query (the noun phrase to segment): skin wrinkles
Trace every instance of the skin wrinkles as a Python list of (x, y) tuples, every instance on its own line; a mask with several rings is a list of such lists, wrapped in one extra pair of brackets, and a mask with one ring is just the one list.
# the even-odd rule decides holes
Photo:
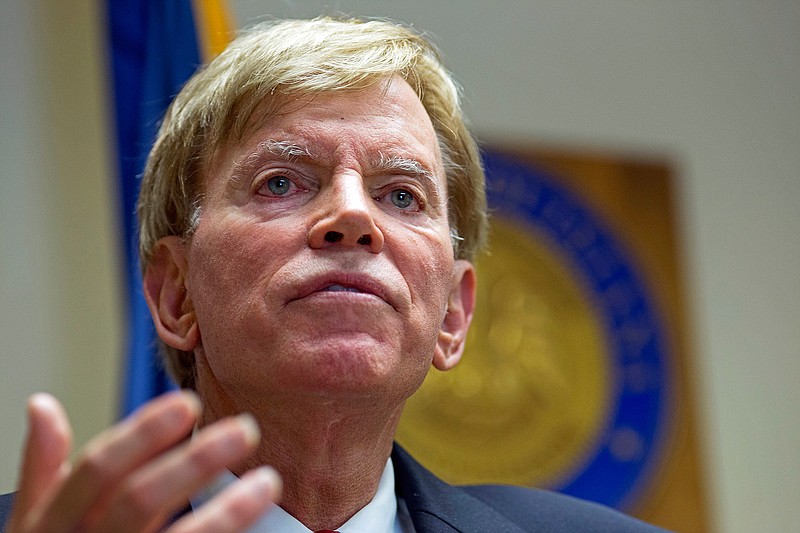
[[(428, 198), (428, 212), (409, 215), (371, 206), (372, 199), (360, 189), (373, 178), (371, 166), (401, 170), (404, 179), (410, 170), (417, 176), (436, 177), (436, 191), (446, 189), (436, 138), (427, 115), (409, 117), (406, 103), (398, 104), (383, 91), (366, 106), (360, 98), (354, 113), (325, 115), (329, 101), (344, 100), (357, 92), (320, 96), (296, 111), (274, 117), (244, 147), (227, 156), (229, 163), (207, 175), (219, 177), (209, 182), (202, 216), (190, 248), (190, 264), (208, 264), (216, 267), (208, 278), (190, 269), (189, 287), (204, 287), (193, 297), (205, 352), (229, 351), (243, 339), (254, 338), (239, 374), (265, 375), (266, 383), (289, 376), (299, 380), (301, 363), (312, 364), (311, 348), (325, 343), (303, 330), (318, 331), (321, 323), (330, 345), (339, 348), (338, 355), (320, 355), (335, 372), (349, 370), (343, 382), (357, 383), (362, 368), (365, 374), (386, 372), (396, 363), (407, 374), (412, 364), (400, 360), (416, 361), (413, 382), (402, 387), (403, 398), (415, 387), (427, 371), (440, 324), (444, 316), (453, 260), (445, 209), (439, 206), (446, 195)], [(286, 210), (274, 206), (279, 202), (258, 203), (247, 189), (235, 192), (236, 202), (229, 202), (224, 192), (231, 187), (230, 178), (259, 165), (265, 152), (281, 165), (293, 162), (300, 168), (311, 159), (321, 185), (316, 199), (301, 206), (289, 203)], [(361, 272), (384, 281), (401, 313), (385, 316), (366, 303), (341, 309), (320, 301), (284, 306), (304, 277), (326, 271)], [(346, 195), (355, 198), (387, 242), (375, 257), (366, 257), (360, 247), (315, 250), (306, 245), (307, 233), (331, 214), (328, 207)], [(268, 373), (253, 362), (277, 351), (293, 353), (294, 368)], [(203, 222), (213, 217), (225, 236), (239, 244), (233, 249), (222, 240), (207, 241)], [(223, 284), (226, 303), (206, 301)], [(234, 338), (214, 325), (219, 323), (241, 332)], [(290, 335), (275, 327), (276, 322), (296, 334)], [(299, 308), (282, 318), (282, 308)], [(396, 354), (390, 358), (373, 359), (379, 353)], [(207, 355), (210, 366), (223, 365)], [(259, 258), (274, 256), (270, 266)], [(413, 94), (418, 113), (425, 113)], [(344, 353), (354, 357), (349, 367)], [(252, 265), (245, 272), (235, 266)], [(331, 314), (340, 318), (332, 324)], [(214, 372), (218, 379), (226, 373)], [(210, 254), (218, 256), (208, 263)]]
[[(314, 155), (321, 151), (306, 144), (301, 144), (291, 141), (270, 139), (258, 144), (256, 149), (235, 164), (230, 172), (229, 185), (234, 194), (246, 191), (248, 187), (255, 189), (270, 177), (281, 175), (282, 169), (295, 186), (304, 191), (316, 193), (321, 184), (318, 176), (330, 173), (331, 158)], [(445, 204), (443, 200), (446, 196), (434, 171), (427, 169), (423, 163), (411, 157), (378, 151), (377, 155), (371, 153), (366, 156), (367, 162), (353, 171), (363, 176), (365, 188), (370, 196), (377, 199), (398, 188), (407, 188), (421, 204), (421, 208), (433, 210), (435, 215), (445, 212)]]
[[(227, 167), (218, 153), (209, 176), (228, 175), (230, 189), (236, 192), (243, 191), (256, 180), (262, 172), (284, 163), (307, 179), (294, 178), (312, 190), (317, 189), (318, 173), (331, 173), (333, 165), (346, 159), (341, 152), (344, 148), (335, 136), (319, 136), (313, 127), (309, 129), (295, 124), (292, 128), (282, 131), (277, 135), (259, 142), (252, 149), (242, 149), (240, 154), (232, 157), (235, 162)], [(351, 167), (344, 164), (343, 168), (351, 169), (364, 177), (365, 185), (380, 178), (406, 177), (423, 190), (426, 207), (436, 211), (435, 216), (446, 211), (446, 183), (437, 141), (434, 157), (427, 161), (413, 157), (414, 147), (409, 145), (407, 137), (396, 135), (394, 139), (390, 131), (374, 128), (373, 135), (382, 135), (380, 147), (371, 149), (365, 146), (362, 153), (350, 153)], [(275, 115), (272, 119), (295, 115), (296, 111)], [(320, 95), (309, 99), (307, 106), (313, 106)], [(253, 137), (259, 138), (262, 133), (258, 132)], [(303, 111), (305, 105), (298, 108)], [(340, 122), (346, 117), (339, 117)]]
[[(398, 155), (387, 156), (382, 150), (363, 165), (354, 157), (351, 164), (340, 164), (333, 169), (322, 159), (312, 155), (312, 149), (292, 142), (270, 140), (259, 144), (256, 150), (234, 165), (229, 177), (227, 194), (239, 205), (247, 204), (253, 193), (262, 193), (274, 203), (269, 210), (262, 211), (265, 218), (279, 216), (281, 209), (295, 209), (301, 204), (309, 201), (327, 185), (328, 176), (352, 174), (362, 183), (365, 194), (376, 202), (381, 202), (390, 210), (396, 209), (415, 223), (424, 225), (426, 218), (414, 216), (426, 211), (430, 219), (447, 213), (442, 186), (433, 172), (426, 169), (419, 161), (412, 158)], [(277, 176), (286, 177), (291, 183), (291, 193), (282, 197), (274, 196), (264, 187), (267, 180)], [(413, 194), (414, 204), (406, 210), (389, 204), (392, 191), (403, 189)]]

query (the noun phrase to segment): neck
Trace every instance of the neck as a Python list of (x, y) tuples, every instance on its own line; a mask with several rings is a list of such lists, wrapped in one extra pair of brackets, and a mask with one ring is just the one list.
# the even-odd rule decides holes
[(262, 434), (260, 445), (246, 463), (232, 470), (238, 475), (254, 467), (265, 464), (275, 467), (282, 476), (284, 489), (280, 506), (311, 530), (336, 529), (372, 500), (391, 451), (394, 435), (404, 403), (387, 406), (361, 399), (335, 400), (317, 397), (309, 398), (296, 397), (266, 401), (262, 399), (256, 403), (235, 401), (228, 395), (220, 397), (221, 389), (200, 390), (204, 406), (201, 425), (244, 411), (251, 412), (258, 421)]

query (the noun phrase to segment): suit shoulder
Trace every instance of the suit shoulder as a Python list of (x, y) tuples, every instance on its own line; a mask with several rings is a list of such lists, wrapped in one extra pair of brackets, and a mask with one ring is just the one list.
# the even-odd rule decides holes
[(5, 526), (10, 516), (11, 510), (13, 504), (14, 498), (15, 493), (11, 493), (7, 494), (0, 494), (0, 531), (5, 531)]
[(526, 531), (560, 532), (625, 533), (664, 533), (666, 531), (631, 517), (611, 508), (558, 493), (544, 490), (501, 485), (480, 485), (459, 487), (471, 496), (481, 501), (514, 522)]

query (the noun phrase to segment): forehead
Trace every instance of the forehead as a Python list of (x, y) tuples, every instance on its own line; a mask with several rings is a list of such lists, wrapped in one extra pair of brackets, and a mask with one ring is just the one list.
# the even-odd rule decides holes
[(260, 115), (259, 121), (241, 141), (229, 143), (217, 152), (210, 165), (213, 176), (248, 157), (256, 157), (262, 152), (265, 141), (283, 143), (294, 148), (286, 155), (309, 155), (322, 164), (333, 164), (347, 157), (363, 161), (372, 161), (394, 157), (416, 161), (432, 174), (443, 178), (443, 170), (437, 137), (429, 115), (411, 86), (401, 78), (395, 77), (363, 89), (321, 93), (311, 96), (282, 97), (280, 102), (271, 102), (265, 105), (266, 111)]

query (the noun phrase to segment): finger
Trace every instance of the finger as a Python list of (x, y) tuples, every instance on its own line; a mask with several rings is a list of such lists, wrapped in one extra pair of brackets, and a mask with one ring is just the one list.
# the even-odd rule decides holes
[(91, 441), (77, 459), (71, 475), (66, 479), (45, 513), (41, 517), (41, 523), (47, 525), (48, 531), (70, 531), (85, 524), (102, 511), (121, 483), (130, 473), (185, 438), (193, 426), (200, 409), (199, 401), (193, 393), (179, 392), (164, 395), (148, 403), (124, 421), (100, 434)]
[(199, 533), (209, 531), (224, 533), (231, 533), (243, 531), (257, 521), (273, 504), (279, 500), (282, 489), (282, 482), (276, 471), (269, 467), (261, 467), (247, 473), (236, 483), (230, 486), (213, 499), (191, 514), (184, 517), (167, 530), (167, 533)]
[(68, 419), (60, 403), (54, 397), (40, 392), (30, 397), (27, 407), (29, 428), (23, 453), (23, 459), (20, 471), (19, 486), (15, 501), (14, 510), (8, 524), (9, 531), (14, 531), (23, 517), (29, 516), (38, 504), (43, 504), (51, 493), (62, 481), (67, 466), (66, 462), (71, 448), (72, 432)]
[(239, 415), (216, 423), (199, 432), (185, 445), (168, 453), (137, 471), (122, 485), (119, 492), (108, 505), (108, 512), (99, 523), (99, 529), (118, 532), (131, 531), (146, 531), (161, 524), (173, 513), (188, 502), (190, 498), (213, 480), (223, 469), (239, 463), (252, 453), (259, 440), (259, 429), (251, 415)]

